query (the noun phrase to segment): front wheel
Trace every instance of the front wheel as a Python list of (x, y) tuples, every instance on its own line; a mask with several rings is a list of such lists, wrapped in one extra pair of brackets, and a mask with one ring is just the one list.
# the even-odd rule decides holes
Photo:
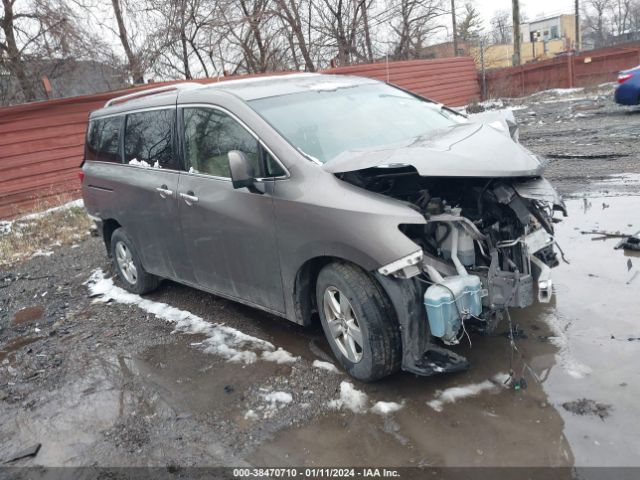
[(159, 278), (146, 272), (143, 267), (136, 249), (132, 241), (123, 228), (118, 228), (113, 233), (111, 239), (111, 253), (114, 266), (126, 289), (132, 293), (141, 294), (147, 293), (157, 288), (160, 282)]
[(392, 374), (399, 369), (401, 360), (401, 337), (394, 311), (384, 291), (366, 272), (353, 265), (345, 263), (331, 263), (321, 270), (317, 279), (316, 296), (319, 314), (325, 335), (335, 356), (351, 376), (361, 381), (373, 381)]

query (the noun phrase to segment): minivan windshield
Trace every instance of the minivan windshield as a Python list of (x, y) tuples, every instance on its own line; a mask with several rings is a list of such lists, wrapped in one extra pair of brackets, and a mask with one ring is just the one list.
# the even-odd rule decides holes
[(249, 101), (250, 105), (288, 141), (305, 154), (325, 163), (345, 151), (367, 149), (401, 143), (422, 136), (431, 131), (449, 127), (456, 124), (452, 113), (444, 110), (437, 104), (422, 100), (396, 88), (383, 84), (366, 84), (331, 90), (317, 90)]

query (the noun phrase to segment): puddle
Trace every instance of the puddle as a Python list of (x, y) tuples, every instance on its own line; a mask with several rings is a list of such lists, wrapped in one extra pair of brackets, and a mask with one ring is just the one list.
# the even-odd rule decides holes
[[(425, 378), (402, 373), (372, 384), (353, 383), (355, 387), (368, 395), (370, 405), (378, 401), (392, 401), (404, 404), (402, 409), (384, 416), (367, 413), (354, 414), (346, 410), (322, 416), (307, 424), (277, 434), (272, 442), (264, 444), (250, 455), (249, 461), (261, 465), (372, 465), (470, 466), (573, 465), (571, 449), (563, 434), (564, 422), (545, 392), (542, 385), (555, 365), (558, 347), (539, 338), (553, 333), (538, 317), (550, 306), (537, 306), (534, 314), (526, 316), (514, 314), (514, 322), (529, 335), (518, 341), (519, 348), (526, 353), (528, 368), (535, 372), (540, 382), (529, 379), (529, 388), (519, 392), (499, 386), (443, 405), (439, 413), (428, 404), (440, 397), (439, 391), (487, 382), (497, 373), (508, 371), (510, 366), (510, 351), (506, 338), (498, 333), (491, 337), (472, 336), (473, 346), (461, 345), (456, 350), (470, 359), (473, 369), (463, 373)], [(516, 354), (512, 364), (516, 376), (524, 375), (524, 365)]]
[[(552, 271), (557, 304), (543, 316), (557, 334), (549, 340), (560, 347), (556, 367), (552, 369), (543, 387), (565, 422), (564, 432), (574, 453), (577, 466), (637, 466), (640, 462), (640, 449), (637, 442), (640, 432), (640, 418), (637, 414), (637, 399), (640, 395), (640, 372), (637, 367), (637, 360), (640, 353), (640, 342), (627, 341), (640, 336), (639, 307), (640, 277), (634, 276), (640, 267), (640, 259), (636, 253), (613, 249), (620, 239), (593, 240), (594, 235), (585, 235), (580, 232), (596, 230), (634, 232), (640, 230), (640, 196), (626, 197), (592, 197), (567, 201), (570, 216), (557, 226), (556, 237), (571, 263), (562, 265)], [(595, 404), (612, 405), (608, 417), (602, 419), (597, 415), (577, 415), (562, 408), (562, 404), (579, 401), (587, 398)], [(584, 367), (580, 375), (572, 375), (574, 366)]]
[(95, 454), (88, 454), (101, 439), (104, 431), (112, 426), (120, 416), (131, 411), (133, 407), (129, 406), (125, 413), (125, 405), (133, 405), (133, 399), (126, 394), (126, 388), (121, 388), (121, 375), (117, 359), (85, 358), (82, 374), (72, 383), (66, 384), (63, 391), (41, 392), (37, 409), (13, 409), (10, 418), (1, 418), (5, 429), (10, 429), (12, 433), (0, 449), (3, 453), (2, 458), (15, 451), (19, 451), (26, 445), (41, 443), (42, 447), (35, 458), (23, 461), (30, 465), (61, 466), (91, 464), (86, 458), (95, 458)]
[[(36, 408), (24, 408), (17, 404), (0, 410), (0, 462), (27, 446), (38, 443), (42, 445), (36, 457), (15, 461), (14, 466), (43, 466), (54, 467), (98, 465), (103, 466), (166, 466), (168, 462), (200, 457), (200, 465), (243, 464), (232, 457), (219, 442), (216, 425), (207, 420), (212, 413), (221, 413), (222, 417), (232, 417), (246, 386), (260, 381), (269, 372), (256, 369), (257, 363), (244, 375), (241, 366), (223, 363), (211, 368), (206, 359), (212, 357), (189, 347), (193, 337), (179, 339), (179, 344), (153, 347), (139, 358), (122, 355), (84, 355), (72, 362), (76, 369), (71, 380), (58, 389), (40, 392)], [(278, 369), (284, 367), (265, 361), (265, 366)], [(199, 419), (188, 424), (190, 417)], [(225, 387), (233, 384), (231, 391)], [(178, 422), (183, 430), (175, 427)]]
[(11, 322), (11, 326), (14, 327), (33, 323), (41, 319), (44, 313), (44, 307), (40, 305), (23, 308), (16, 312)]
[(290, 365), (280, 365), (276, 363), (259, 361), (249, 366), (236, 363), (229, 363), (218, 357), (198, 351), (189, 343), (198, 343), (198, 336), (189, 336), (185, 341), (181, 339), (178, 343), (152, 347), (132, 360), (137, 373), (147, 384), (151, 384), (162, 400), (179, 412), (189, 412), (196, 415), (213, 413), (238, 420), (245, 415), (244, 400), (250, 388), (262, 384), (271, 377), (278, 375), (289, 376), (291, 369)]

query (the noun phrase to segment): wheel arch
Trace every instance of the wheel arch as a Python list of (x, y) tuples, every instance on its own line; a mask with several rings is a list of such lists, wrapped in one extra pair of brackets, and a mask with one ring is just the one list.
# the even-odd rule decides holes
[(112, 218), (108, 218), (110, 219), (103, 220), (102, 231), (102, 236), (105, 246), (108, 255), (111, 256), (111, 240), (113, 233), (116, 229), (121, 228), (121, 224), (116, 220)]
[(299, 267), (294, 277), (292, 294), (294, 318), (294, 322), (304, 325), (311, 325), (317, 321), (317, 301), (315, 293), (318, 276), (323, 267), (331, 263), (344, 263), (352, 265), (359, 268), (377, 284), (385, 294), (394, 308), (396, 304), (390, 296), (395, 293), (389, 289), (384, 283), (380, 281), (379, 276), (373, 271), (348, 258), (332, 255), (320, 255), (308, 259)]

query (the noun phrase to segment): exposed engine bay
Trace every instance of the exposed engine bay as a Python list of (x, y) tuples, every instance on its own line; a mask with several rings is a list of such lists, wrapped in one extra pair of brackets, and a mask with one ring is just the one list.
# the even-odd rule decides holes
[(431, 336), (439, 338), (447, 345), (456, 345), (467, 328), (488, 332), (493, 330), (507, 307), (527, 307), (535, 301), (549, 302), (552, 295), (551, 269), (560, 263), (554, 245), (554, 211), (566, 212), (563, 201), (543, 177), (508, 178), (421, 177), (412, 166), (379, 167), (337, 174), (339, 178), (359, 187), (400, 200), (423, 215), (426, 221), (425, 225), (401, 225), (400, 230), (422, 248), (416, 253), (381, 268), (379, 274), (398, 279), (416, 279), (420, 281)]

